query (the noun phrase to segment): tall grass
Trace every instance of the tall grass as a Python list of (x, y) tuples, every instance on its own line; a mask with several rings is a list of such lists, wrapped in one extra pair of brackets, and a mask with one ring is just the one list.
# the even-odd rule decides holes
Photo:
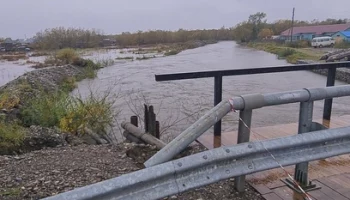
[(24, 126), (37, 125), (45, 127), (58, 127), (63, 131), (73, 133), (73, 134), (84, 133), (84, 128), (88, 128), (99, 134), (105, 134), (108, 127), (111, 126), (116, 112), (113, 106), (113, 101), (108, 99), (109, 95), (97, 96), (92, 91), (87, 98), (83, 99), (80, 97), (71, 97), (65, 92), (58, 92), (54, 94), (47, 94), (43, 95), (39, 98), (36, 98), (29, 102), (21, 111), (21, 119)]
[(350, 42), (342, 41), (340, 42), (336, 42), (334, 47), (337, 48), (342, 49), (346, 49), (350, 48)]
[(71, 98), (71, 103), (67, 107), (67, 113), (60, 121), (59, 127), (64, 131), (75, 133), (84, 133), (85, 128), (88, 128), (99, 134), (106, 134), (106, 128), (111, 127), (113, 122), (115, 111), (113, 107), (113, 101), (108, 100), (108, 94), (101, 97), (95, 95), (91, 92), (89, 96), (84, 100), (80, 97)]
[(20, 126), (14, 123), (11, 123), (0, 121), (0, 154), (10, 154), (17, 150), (18, 147), (23, 143), (25, 134), (24, 129)]
[(60, 119), (64, 117), (67, 113), (66, 107), (70, 105), (70, 100), (66, 92), (58, 92), (54, 94), (44, 94), (39, 97), (41, 98), (35, 98), (30, 101), (22, 108), (20, 113), (22, 122), (24, 126), (39, 125), (45, 127), (53, 127), (59, 125)]
[(278, 52), (278, 57), (281, 58), (287, 58), (287, 57), (292, 55), (296, 53), (297, 52), (293, 49), (289, 48), (283, 48), (285, 49), (280, 49)]
[(72, 64), (75, 59), (79, 58), (79, 56), (77, 52), (73, 49), (69, 48), (64, 48), (66, 49), (59, 50), (56, 54), (56, 58), (61, 61), (62, 61), (66, 64)]

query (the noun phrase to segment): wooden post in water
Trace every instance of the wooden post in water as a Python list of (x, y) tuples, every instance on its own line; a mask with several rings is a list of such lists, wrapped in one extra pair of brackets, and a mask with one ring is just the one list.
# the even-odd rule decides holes
[(156, 137), (156, 121), (155, 117), (154, 110), (153, 106), (149, 106), (148, 109), (148, 133), (151, 134), (151, 135)]
[(130, 119), (131, 124), (132, 124), (137, 127), (138, 127), (138, 117), (136, 116), (131, 116)]
[(156, 121), (156, 115), (154, 112), (154, 107), (152, 106), (147, 106), (145, 103), (144, 108), (144, 118), (145, 128), (145, 132), (150, 134), (158, 139), (160, 139), (160, 128), (159, 121)]
[(145, 132), (147, 133), (149, 130), (149, 125), (148, 127), (149, 123), (149, 114), (148, 107), (145, 103), (144, 106), (144, 122)]
[(159, 121), (156, 121), (156, 132), (155, 133), (157, 134), (154, 136), (158, 139), (160, 139), (160, 125)]
[[(127, 131), (125, 131), (124, 130), (123, 135), (127, 140), (129, 142), (134, 142), (138, 144), (143, 143), (140, 139), (132, 135)], [(136, 116), (131, 116), (130, 119), (130, 123), (134, 125), (136, 127), (138, 127), (138, 117)]]

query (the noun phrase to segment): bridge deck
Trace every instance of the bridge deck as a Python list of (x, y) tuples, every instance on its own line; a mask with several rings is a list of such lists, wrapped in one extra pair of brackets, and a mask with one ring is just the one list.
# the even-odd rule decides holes
[[(313, 199), (321, 200), (325, 199), (329, 200), (336, 199), (350, 199), (350, 155), (343, 155), (318, 161), (310, 162), (309, 169), (309, 179), (323, 188), (308, 193), (314, 197)], [(281, 200), (300, 199), (280, 180), (287, 177), (282, 169), (274, 169), (253, 174), (247, 176), (247, 180), (266, 200)], [(291, 124), (288, 124), (264, 127), (252, 129), (251, 137), (251, 141), (255, 141), (288, 136), (296, 134), (298, 125), (296, 122)], [(209, 149), (220, 145), (220, 139), (216, 138), (212, 135), (202, 135), (197, 141)], [(333, 117), (329, 125), (330, 128), (336, 128), (350, 126), (350, 115), (346, 115), (339, 117)], [(237, 132), (227, 132), (222, 134), (221, 139), (221, 145), (224, 146), (232, 145), (237, 143)], [(294, 166), (286, 167), (287, 171), (293, 176), (294, 172)], [(321, 124), (322, 120), (315, 120)]]

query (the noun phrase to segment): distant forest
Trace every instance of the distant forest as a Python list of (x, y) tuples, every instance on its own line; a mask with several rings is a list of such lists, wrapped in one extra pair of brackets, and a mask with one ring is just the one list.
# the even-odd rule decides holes
[[(291, 20), (278, 20), (274, 22), (267, 22), (266, 13), (259, 12), (249, 16), (247, 20), (240, 23), (233, 27), (228, 28), (224, 27), (217, 29), (188, 30), (180, 29), (176, 31), (154, 30), (133, 32), (135, 33), (126, 32), (116, 35), (106, 35), (97, 30), (90, 30), (75, 28), (67, 28), (61, 27), (49, 29), (36, 33), (34, 48), (45, 50), (52, 50), (70, 47), (71, 48), (91, 48), (103, 46), (106, 43), (110, 43), (114, 45), (125, 47), (129, 46), (161, 44), (178, 43), (200, 40), (205, 41), (209, 40), (213, 41), (234, 40), (241, 42), (247, 42), (270, 37), (274, 35), (278, 35), (285, 30), (291, 27)], [(330, 24), (338, 24), (350, 22), (349, 19), (329, 19), (322, 21), (313, 20), (311, 21), (295, 21), (293, 26), (325, 25)]]

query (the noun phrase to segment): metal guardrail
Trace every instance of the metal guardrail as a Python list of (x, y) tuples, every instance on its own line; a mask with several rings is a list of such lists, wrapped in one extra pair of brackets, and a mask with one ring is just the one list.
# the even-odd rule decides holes
[[(126, 200), (137, 199), (144, 200), (157, 199), (176, 194), (223, 180), (230, 178), (249, 174), (279, 167), (279, 164), (286, 166), (335, 156), (350, 153), (350, 126), (345, 128), (331, 129), (313, 132), (281, 138), (240, 144), (228, 147), (223, 147), (199, 153), (138, 171), (115, 178), (43, 199), (46, 200), (112, 200), (117, 200), (121, 199)], [(266, 148), (274, 155), (275, 159), (266, 152)]]
[[(214, 106), (218, 105), (222, 100), (222, 78), (225, 76), (252, 75), (256, 74), (275, 73), (283, 72), (300, 71), (305, 71), (321, 69), (327, 69), (328, 71), (326, 87), (334, 86), (335, 82), (336, 70), (338, 68), (350, 68), (350, 62), (338, 62), (336, 63), (314, 64), (308, 64), (292, 65), (272, 67), (256, 68), (241, 69), (225, 70), (209, 71), (193, 72), (183, 73), (167, 74), (155, 75), (156, 81), (162, 81), (181, 80), (188, 79), (207, 78), (214, 77)], [(326, 99), (324, 104), (323, 119), (330, 120), (331, 116), (332, 104), (332, 99)], [(221, 121), (219, 120), (214, 126), (214, 136), (221, 136)]]
[[(322, 88), (312, 88), (292, 91), (266, 94), (257, 94), (245, 95), (225, 101), (223, 101), (212, 109), (163, 148), (143, 164), (147, 167), (157, 165), (168, 161), (174, 158), (178, 154), (184, 150), (187, 146), (193, 142), (213, 125), (220, 120), (233, 109), (240, 110), (240, 118), (239, 122), (237, 143), (249, 142), (250, 138), (250, 128), (253, 109), (269, 106), (300, 102), (299, 125), (298, 134), (315, 131), (312, 120), (313, 110), (313, 102), (319, 100), (328, 99), (337, 97), (350, 96), (350, 85), (345, 85), (343, 86), (338, 86)], [(295, 169), (295, 179), (303, 185), (308, 185), (308, 163), (299, 163)], [(235, 177), (235, 188), (239, 191), (244, 191), (245, 181), (245, 176)], [(317, 127), (325, 128), (321, 124)], [(302, 176), (298, 176), (298, 174), (302, 174)]]
[[(279, 105), (292, 103), (313, 101), (346, 96), (350, 96), (350, 85), (345, 85), (343, 86), (338, 86), (322, 88), (314, 88), (306, 89), (284, 92), (264, 94), (243, 95), (243, 96), (233, 98), (230, 100), (223, 101), (213, 108), (169, 143), (152, 157), (144, 163), (146, 167), (149, 167), (169, 161), (182, 151), (218, 121), (220, 120), (233, 109), (242, 111), (239, 116), (246, 122), (252, 117), (247, 113), (254, 109), (269, 106)], [(241, 129), (244, 130), (246, 129), (240, 125)], [(250, 134), (249, 133), (239, 135), (243, 135)]]

